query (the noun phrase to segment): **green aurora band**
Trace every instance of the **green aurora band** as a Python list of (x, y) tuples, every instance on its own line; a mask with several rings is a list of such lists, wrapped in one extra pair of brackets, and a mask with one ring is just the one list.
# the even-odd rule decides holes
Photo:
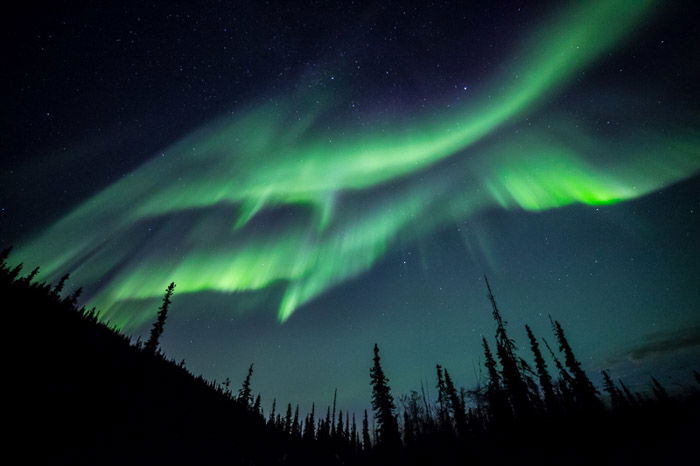
[(401, 242), (412, 243), (445, 226), (491, 208), (538, 211), (579, 203), (598, 206), (635, 198), (695, 175), (700, 168), (700, 138), (695, 121), (657, 130), (646, 125), (602, 137), (554, 103), (555, 96), (583, 70), (630, 37), (654, 9), (649, 1), (581, 1), (536, 30), (505, 68), (468, 105), (447, 114), (418, 116), (408, 121), (381, 121), (360, 128), (347, 124), (327, 125), (343, 112), (341, 98), (304, 95), (279, 97), (196, 131), (86, 201), (15, 253), (27, 263), (40, 264), (49, 279), (70, 271), (75, 282), (86, 285), (92, 303), (103, 310), (102, 317), (122, 329), (135, 329), (152, 319), (151, 301), (160, 297), (168, 281), (176, 281), (178, 294), (211, 291), (231, 293), (262, 292), (266, 296), (279, 296), (278, 320), (285, 321), (295, 310), (331, 288), (366, 271)]

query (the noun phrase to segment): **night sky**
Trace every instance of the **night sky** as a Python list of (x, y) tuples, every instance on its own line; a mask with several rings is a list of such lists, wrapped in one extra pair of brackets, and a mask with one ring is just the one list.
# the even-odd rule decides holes
[(700, 361), (700, 39), (695, 2), (608, 1), (602, 2), (449, 2), (284, 2), (113, 2), (111, 6), (60, 1), (4, 15), (0, 156), (0, 246), (16, 245), (11, 260), (42, 268), (41, 279), (53, 280), (70, 271), (73, 287), (84, 286), (83, 304), (99, 306), (105, 319), (132, 336), (146, 335), (168, 282), (178, 283), (162, 343), (164, 352), (208, 379), (242, 381), (249, 363), (255, 362), (254, 388), (262, 393), (264, 403), (328, 404), (337, 386), (339, 406), (356, 410), (369, 406), (368, 371), (373, 343), (379, 343), (395, 394), (434, 385), (434, 365), (440, 362), (467, 388), (479, 380), (481, 335), (494, 335), (483, 277), (487, 274), (515, 338), (525, 350), (524, 324), (549, 337), (548, 313), (562, 322), (579, 357), (595, 379), (604, 367), (641, 390), (652, 372), (671, 386), (685, 381)]

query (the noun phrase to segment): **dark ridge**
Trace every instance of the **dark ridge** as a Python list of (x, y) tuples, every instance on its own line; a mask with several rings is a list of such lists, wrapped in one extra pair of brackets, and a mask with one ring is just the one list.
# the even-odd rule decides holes
[(221, 384), (192, 375), (182, 362), (169, 361), (158, 349), (158, 339), (167, 328), (167, 312), (176, 284), (168, 286), (147, 343), (133, 342), (100, 320), (96, 310), (76, 307), (80, 290), (66, 290), (67, 276), (54, 285), (35, 282), (37, 269), (22, 277), (22, 266), (9, 267), (5, 262), (9, 251), (0, 254), (0, 297), (8, 322), (10, 356), (8, 410), (19, 415), (6, 421), (11, 430), (9, 446), (18, 450), (21, 463), (63, 465), (209, 465), (462, 465), (594, 465), (696, 464), (696, 442), (700, 435), (700, 392), (697, 386), (686, 388), (685, 393), (670, 393), (658, 379), (650, 378), (649, 394), (635, 393), (607, 371), (603, 371), (604, 386), (599, 391), (585, 374), (561, 323), (552, 318), (553, 344), (537, 337), (526, 327), (534, 369), (521, 355), (489, 285), (488, 295), (496, 328), (494, 339), (483, 338), (485, 380), (470, 390), (455, 387), (447, 367), (436, 366), (437, 400), (428, 399), (424, 390), (397, 397), (391, 392), (390, 377), (382, 368), (379, 346), (375, 344), (373, 361), (368, 361), (374, 422), (335, 406), (313, 406), (308, 414), (299, 413), (299, 405), (273, 403), (272, 411), (263, 415), (260, 396), (254, 393), (254, 364), (236, 390), (228, 379)]

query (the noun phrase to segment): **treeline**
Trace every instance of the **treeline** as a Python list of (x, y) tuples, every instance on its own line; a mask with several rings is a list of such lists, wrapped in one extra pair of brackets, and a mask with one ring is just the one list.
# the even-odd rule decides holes
[(42, 381), (31, 403), (37, 423), (32, 436), (45, 447), (40, 450), (52, 464), (323, 464), (650, 464), (658, 462), (681, 464), (694, 447), (693, 438), (699, 433), (697, 389), (691, 389), (683, 396), (672, 396), (655, 378), (650, 381), (651, 395), (635, 392), (603, 370), (604, 386), (598, 389), (584, 371), (560, 323), (552, 318), (553, 341), (537, 337), (527, 325), (528, 355), (522, 357), (486, 280), (495, 328), (493, 339), (482, 338), (485, 379), (472, 389), (458, 388), (448, 369), (437, 364), (434, 383), (436, 400), (427, 395), (432, 386), (394, 398), (376, 344), (369, 374), (372, 391), (371, 412), (351, 413), (338, 408), (335, 394), (331, 404), (320, 409), (314, 404), (304, 413), (290, 403), (279, 406), (275, 399), (268, 413), (263, 412), (261, 396), (253, 392), (253, 364), (237, 390), (229, 380), (215, 382), (191, 375), (181, 363), (166, 359), (158, 347), (176, 285), (168, 286), (147, 341), (132, 341), (101, 320), (96, 309), (77, 306), (80, 290), (66, 292), (67, 275), (53, 285), (37, 281), (38, 268), (22, 276), (22, 266), (7, 265), (8, 249), (0, 254), (0, 297), (14, 309), (12, 324), (30, 330), (39, 356), (29, 362)]

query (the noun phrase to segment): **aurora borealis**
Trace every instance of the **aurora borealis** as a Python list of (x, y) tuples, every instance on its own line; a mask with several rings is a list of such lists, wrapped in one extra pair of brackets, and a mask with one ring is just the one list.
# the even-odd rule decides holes
[[(186, 330), (191, 320), (203, 321), (206, 328), (234, 325), (238, 341), (256, 338), (264, 361), (276, 360), (270, 350), (295, 334), (318, 335), (354, 318), (383, 320), (384, 312), (405, 319), (404, 332), (370, 331), (368, 335), (391, 342), (413, 340), (427, 315), (453, 328), (461, 303), (478, 305), (483, 296), (480, 282), (472, 282), (473, 302), (457, 292), (437, 304), (422, 295), (392, 309), (371, 309), (380, 288), (390, 295), (399, 287), (428, 287), (453, 280), (464, 288), (470, 277), (516, 267), (525, 275), (566, 274), (546, 267), (587, 250), (589, 244), (625, 244), (626, 231), (604, 230), (588, 216), (601, 211), (618, 218), (655, 195), (678, 186), (696, 186), (700, 164), (700, 133), (695, 90), (670, 86), (659, 71), (620, 77), (611, 74), (641, 54), (639, 46), (666, 37), (676, 12), (658, 2), (617, 0), (604, 2), (575, 2), (533, 10), (505, 36), (494, 33), (488, 41), (508, 43), (495, 54), (489, 47), (469, 44), (475, 37), (467, 31), (449, 33), (489, 60), (483, 72), (465, 71), (473, 80), (455, 76), (456, 64), (444, 72), (454, 84), (448, 93), (444, 86), (398, 59), (401, 50), (391, 48), (385, 59), (394, 68), (425, 77), (426, 86), (415, 92), (393, 92), (357, 67), (363, 53), (343, 69), (336, 58), (324, 60), (333, 73), (306, 72), (308, 60), (286, 72), (296, 78), (268, 88), (251, 84), (244, 103), (221, 101), (221, 107), (182, 133), (147, 142), (155, 149), (121, 171), (112, 159), (94, 162), (116, 171), (29, 235), (19, 235), (13, 256), (29, 265), (41, 265), (43, 278), (53, 280), (70, 271), (72, 281), (85, 287), (85, 303), (102, 309), (102, 318), (135, 335), (153, 321), (155, 305), (168, 282), (177, 282), (176, 303), (182, 303), (171, 331), (171, 351), (204, 367), (209, 343), (192, 352), (183, 342), (204, 330)], [(503, 260), (494, 223), (528, 225), (520, 238), (510, 240), (536, 250), (526, 235), (547, 223), (552, 237), (562, 237), (570, 225), (598, 225), (589, 238), (582, 227), (578, 241), (558, 239), (559, 250), (526, 268), (524, 259)], [(547, 284), (509, 282), (510, 271), (495, 277), (507, 304), (532, 287), (548, 290)], [(410, 283), (395, 284), (388, 263), (406, 255), (419, 256)], [(576, 310), (560, 311), (569, 298), (558, 297), (551, 309), (535, 309), (513, 318), (517, 324), (554, 311), (578, 316), (593, 298), (580, 298)], [(684, 285), (677, 298), (690, 306), (674, 324), (697, 321), (697, 292)], [(431, 266), (431, 255), (445, 261), (459, 243), (461, 260), (471, 271)], [(658, 292), (648, 289), (634, 299), (647, 302), (650, 315), (659, 303), (648, 298)], [(694, 72), (689, 61), (672, 79), (685, 83)], [(349, 322), (343, 341), (357, 340), (359, 322)], [(572, 285), (591, 290), (603, 285), (587, 277)], [(654, 276), (675, 267), (668, 259), (659, 258)], [(220, 328), (204, 338), (211, 342), (231, 339)], [(455, 49), (442, 53), (458, 64), (467, 51)], [(343, 361), (341, 346), (330, 345), (327, 358)], [(663, 64), (663, 52), (648, 52), (646, 59)], [(353, 79), (341, 77), (348, 66), (360, 71)], [(494, 30), (508, 30), (509, 24), (492, 18)], [(688, 283), (699, 274), (697, 266), (684, 272)], [(66, 162), (73, 165), (94, 163), (89, 156)], [(328, 46), (335, 52), (344, 41), (342, 34)], [(699, 257), (697, 249), (668, 256)], [(473, 15), (498, 17), (497, 8)], [(210, 376), (223, 378), (218, 369), (208, 368)], [(408, 369), (396, 378), (400, 381), (412, 377)], [(292, 367), (287, 351), (282, 366)], [(614, 221), (628, 229), (635, 222)], [(450, 308), (441, 315), (430, 307)], [(689, 59), (692, 49), (676, 53)], [(637, 335), (652, 333), (640, 325)], [(611, 277), (628, 272), (610, 269)], [(307, 396), (323, 390), (320, 383)], [(167, 113), (169, 102), (156, 109)], [(445, 239), (456, 227), (458, 236)], [(432, 48), (448, 47), (438, 40)]]

